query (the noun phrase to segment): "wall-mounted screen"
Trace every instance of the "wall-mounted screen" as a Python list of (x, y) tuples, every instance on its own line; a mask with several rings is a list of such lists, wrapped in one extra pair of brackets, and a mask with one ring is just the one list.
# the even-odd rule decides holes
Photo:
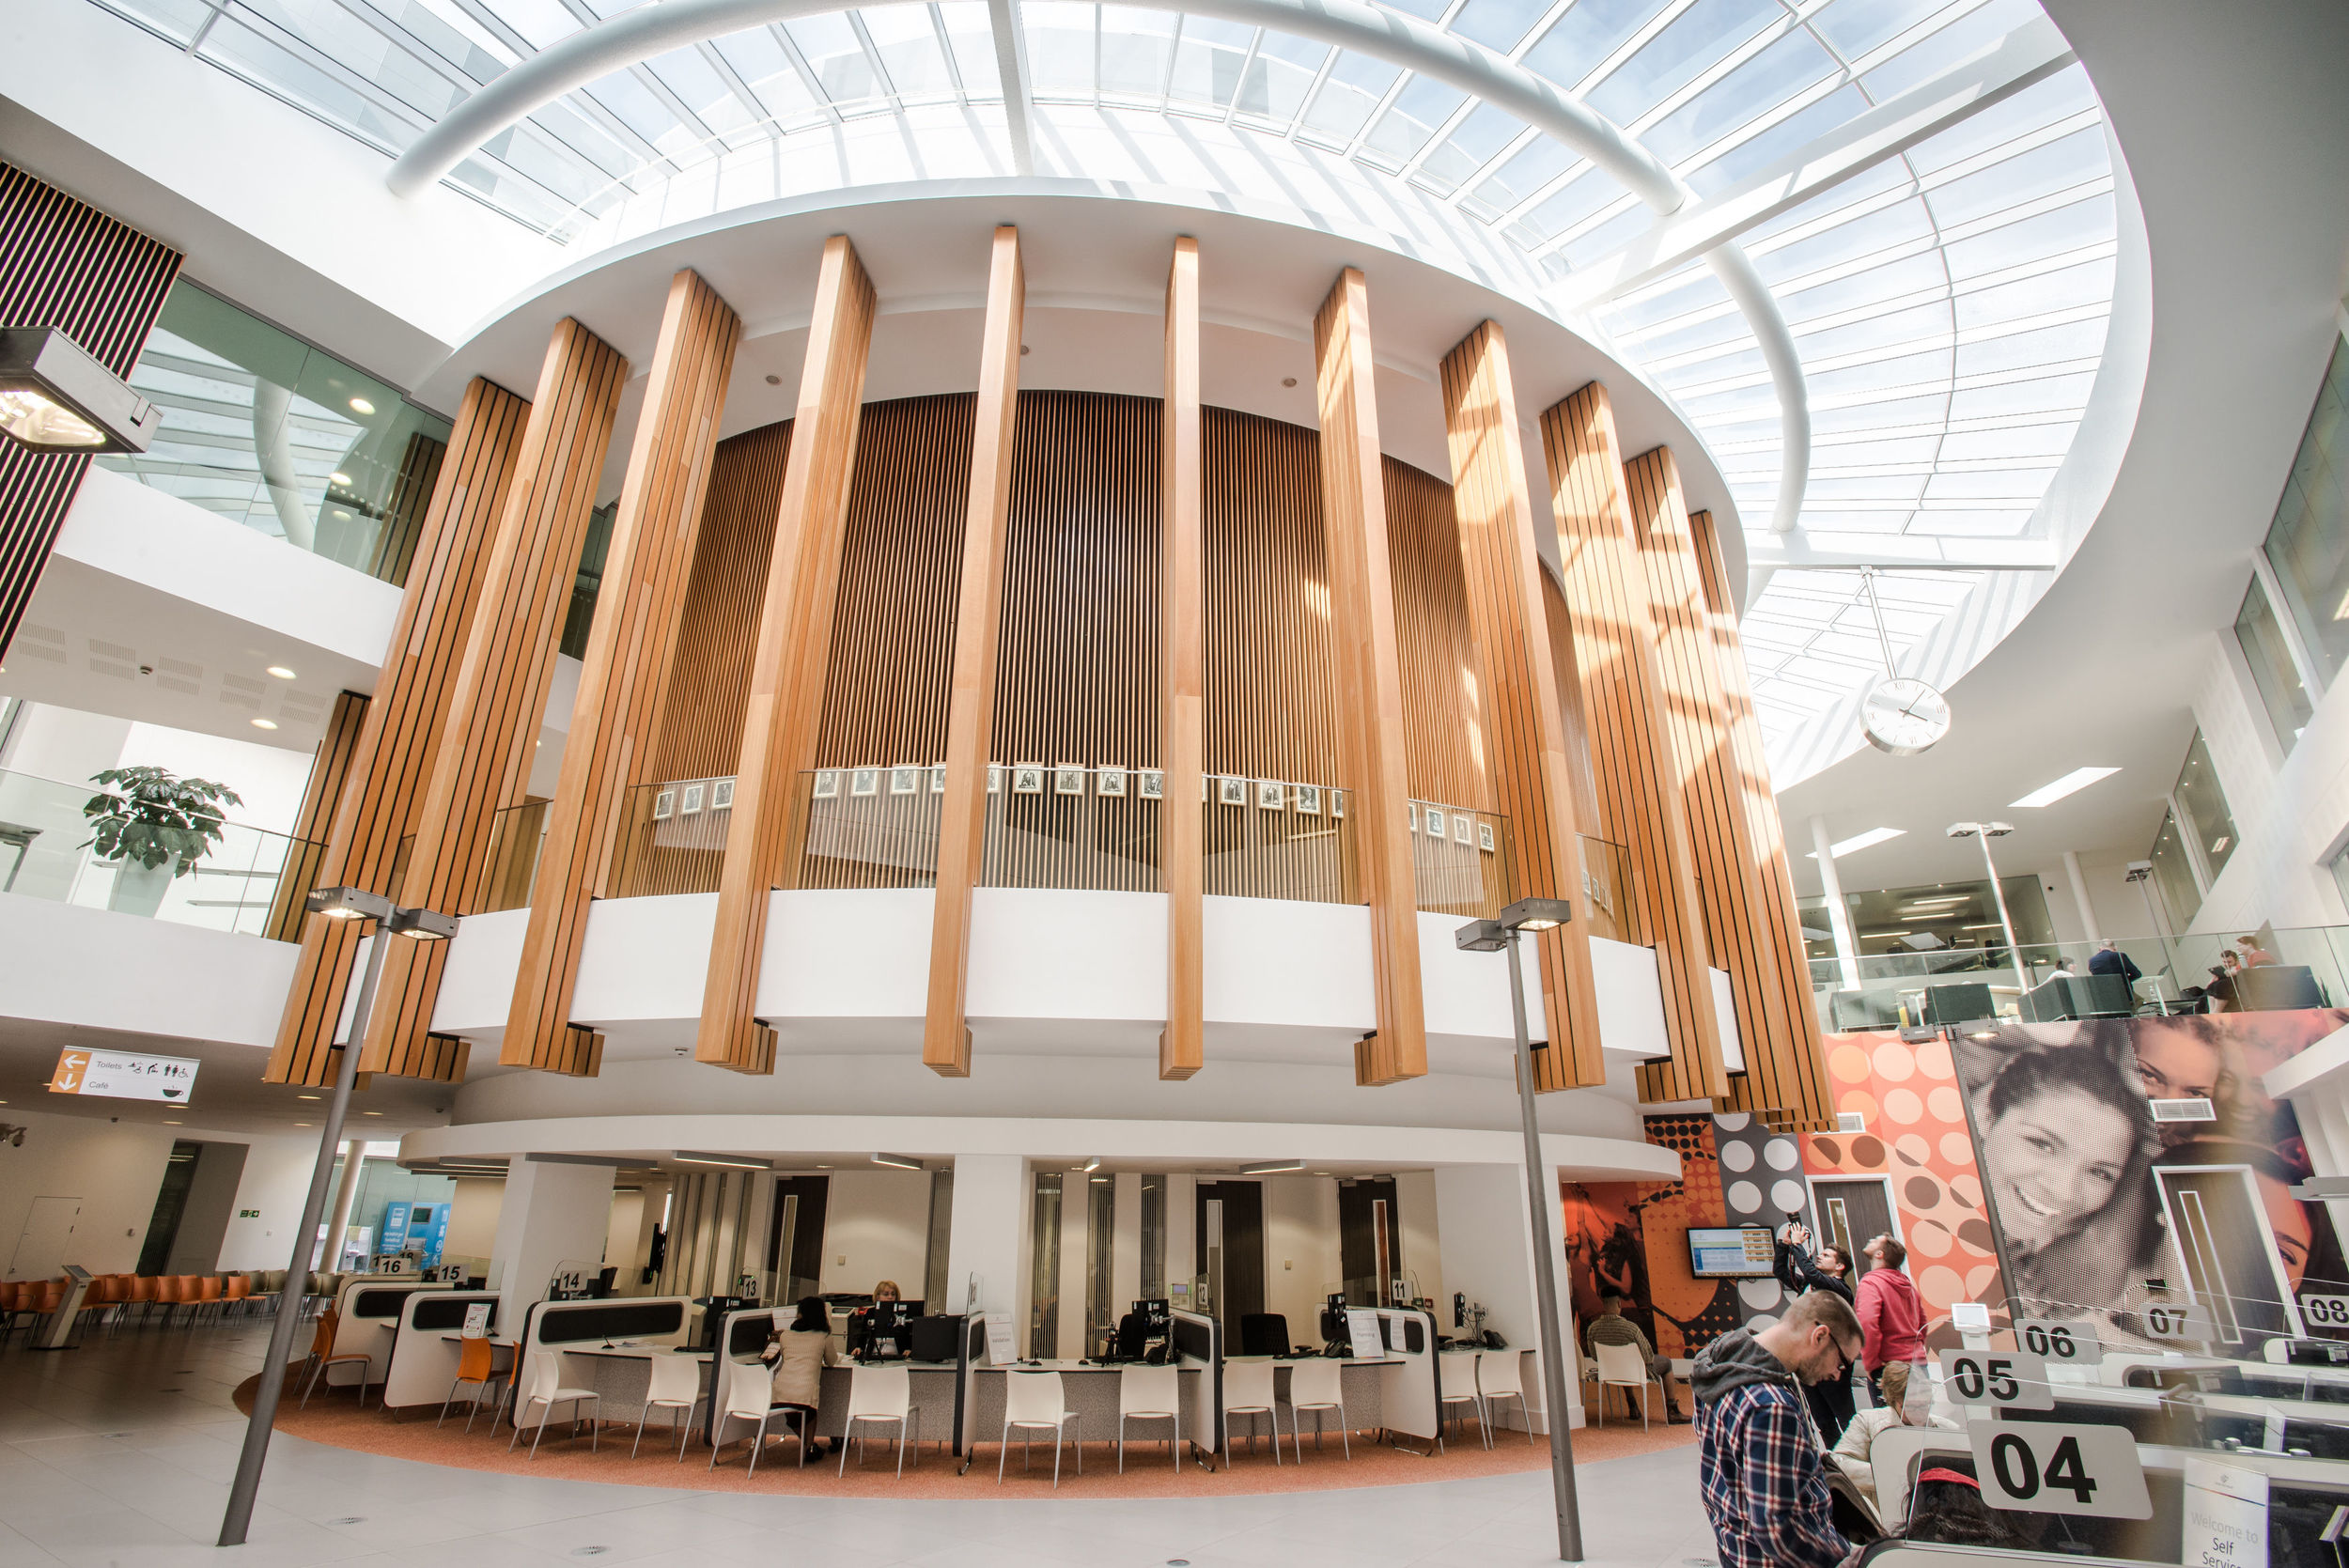
[(1738, 1278), (1769, 1276), (1774, 1269), (1774, 1245), (1771, 1232), (1758, 1227), (1697, 1229), (1688, 1230), (1691, 1273), (1698, 1278)]

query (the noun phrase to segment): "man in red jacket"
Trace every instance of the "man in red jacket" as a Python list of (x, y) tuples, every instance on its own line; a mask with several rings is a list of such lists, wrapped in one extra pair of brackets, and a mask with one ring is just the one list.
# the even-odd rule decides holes
[(1868, 1242), (1863, 1250), (1872, 1265), (1859, 1281), (1854, 1308), (1863, 1335), (1863, 1361), (1873, 1392), (1881, 1404), (1879, 1381), (1884, 1366), (1892, 1361), (1911, 1362), (1924, 1359), (1923, 1327), (1924, 1312), (1921, 1296), (1904, 1270), (1906, 1248), (1889, 1234), (1881, 1234)]

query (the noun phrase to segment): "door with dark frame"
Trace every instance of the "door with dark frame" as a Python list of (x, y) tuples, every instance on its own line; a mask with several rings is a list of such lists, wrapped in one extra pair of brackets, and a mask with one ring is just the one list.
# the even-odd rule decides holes
[(1200, 1275), (1209, 1281), (1209, 1308), (1232, 1343), (1237, 1344), (1241, 1318), (1265, 1311), (1265, 1263), (1262, 1183), (1252, 1181), (1202, 1181), (1196, 1184), (1195, 1219)]

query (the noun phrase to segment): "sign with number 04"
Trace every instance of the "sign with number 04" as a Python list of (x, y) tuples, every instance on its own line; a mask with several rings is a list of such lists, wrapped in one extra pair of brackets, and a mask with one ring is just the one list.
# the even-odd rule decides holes
[(2310, 1327), (2349, 1327), (2349, 1296), (2326, 1295), (2303, 1295), (2297, 1299), (2304, 1324)]
[(1976, 1421), (1968, 1423), (1968, 1436), (1985, 1500), (1995, 1508), (2063, 1514), (2139, 1519), (2151, 1517), (2152, 1508), (2134, 1438), (2128, 1428), (2104, 1425)]
[(2044, 1358), (2034, 1355), (1968, 1350), (1939, 1352), (1943, 1390), (1955, 1404), (2006, 1406), (2031, 1409), (2052, 1409), (2054, 1403)]
[(2101, 1343), (2094, 1324), (2088, 1320), (2044, 1320), (2017, 1319), (2014, 1327), (2017, 1349), (2060, 1365), (2096, 1366), (2101, 1364)]

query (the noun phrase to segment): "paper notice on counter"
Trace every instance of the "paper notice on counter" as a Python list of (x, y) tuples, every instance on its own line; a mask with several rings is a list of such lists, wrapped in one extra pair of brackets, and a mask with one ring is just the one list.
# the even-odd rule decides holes
[(1013, 1315), (1008, 1313), (988, 1313), (984, 1317), (989, 1363), (999, 1366), (1010, 1366), (1019, 1359), (1015, 1343)]
[(1379, 1313), (1374, 1309), (1348, 1307), (1346, 1312), (1349, 1342), (1354, 1358), (1368, 1359), (1386, 1358)]

